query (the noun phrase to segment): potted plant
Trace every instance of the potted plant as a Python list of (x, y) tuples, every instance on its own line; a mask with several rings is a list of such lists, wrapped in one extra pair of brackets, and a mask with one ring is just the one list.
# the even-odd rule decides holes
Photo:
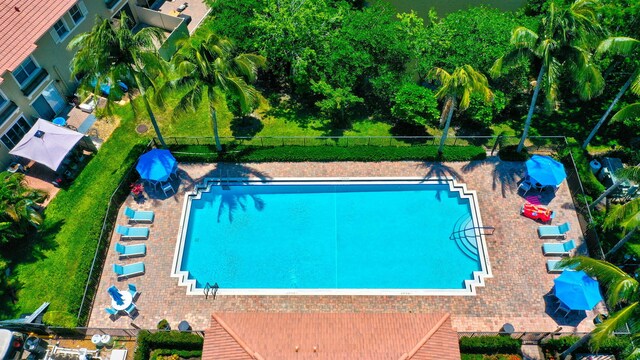
[(168, 321), (165, 319), (163, 319), (158, 322), (157, 327), (158, 330), (167, 330), (165, 331), (171, 330), (171, 328)]
[(134, 200), (138, 201), (144, 198), (144, 197), (143, 193), (144, 189), (143, 185), (140, 183), (133, 183), (130, 187), (132, 198), (133, 196)]

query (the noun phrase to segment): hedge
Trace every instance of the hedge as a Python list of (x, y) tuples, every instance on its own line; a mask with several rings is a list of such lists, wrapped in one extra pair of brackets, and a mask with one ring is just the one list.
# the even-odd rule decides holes
[(603, 186), (591, 171), (589, 163), (590, 159), (585, 151), (576, 145), (569, 146), (569, 149), (575, 162), (576, 167), (586, 195), (593, 197), (596, 197), (603, 193), (606, 189), (604, 185)]
[(459, 161), (482, 160), (486, 158), (486, 151), (481, 146), (451, 146), (446, 148), (442, 157), (437, 154), (438, 146), (408, 146), (404, 147), (352, 146), (348, 147), (332, 146), (285, 146), (269, 147), (247, 146), (234, 146), (226, 148), (223, 153), (217, 154), (214, 147), (205, 145), (192, 145), (190, 146), (170, 146), (171, 151), (179, 161), (192, 162), (295, 162), (314, 161), (318, 162), (341, 161), (362, 161), (366, 162), (415, 160), (424, 161)]
[(522, 357), (520, 355), (512, 354), (494, 354), (490, 355), (484, 354), (461, 354), (461, 360), (522, 360)]
[(180, 358), (184, 359), (195, 358), (201, 358), (202, 354), (202, 350), (185, 350), (163, 349), (156, 349), (151, 352), (150, 356), (150, 360), (157, 360), (158, 356), (170, 356), (175, 355)]
[(508, 146), (501, 147), (498, 153), (499, 158), (504, 161), (524, 161), (528, 160), (530, 156), (525, 147), (521, 152), (517, 152), (517, 145), (506, 145)]
[[(617, 336), (615, 337), (611, 337), (605, 340), (600, 346), (598, 352), (604, 354), (612, 354), (620, 357), (631, 344), (631, 341), (629, 337)], [(553, 339), (548, 339), (540, 345), (544, 352), (557, 352), (559, 353), (567, 349), (581, 338), (580, 337), (574, 336), (566, 336)], [(576, 350), (576, 352), (591, 352), (592, 350), (589, 344), (587, 343)]]
[[(162, 331), (154, 333), (147, 331), (140, 331), (137, 338), (137, 346), (133, 360), (149, 360), (152, 352), (157, 349), (164, 349), (170, 353), (160, 355), (166, 355), (176, 354), (180, 355), (176, 350), (189, 352), (198, 351), (202, 351), (203, 343), (204, 339), (198, 335), (187, 332), (173, 331)], [(156, 352), (155, 356), (159, 355)]]
[(498, 336), (487, 336), (465, 337), (461, 337), (459, 341), (461, 353), (476, 354), (520, 354), (520, 349), (523, 341), (519, 339), (514, 339), (508, 336), (496, 335)]

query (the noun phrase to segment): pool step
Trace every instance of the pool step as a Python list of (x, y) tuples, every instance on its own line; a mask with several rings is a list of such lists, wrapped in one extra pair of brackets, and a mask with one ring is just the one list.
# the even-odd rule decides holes
[(458, 220), (454, 226), (454, 230), (450, 238), (456, 242), (456, 244), (461, 251), (470, 258), (474, 260), (479, 260), (479, 255), (477, 245), (476, 230), (473, 225), (472, 220), (470, 216), (463, 216)]

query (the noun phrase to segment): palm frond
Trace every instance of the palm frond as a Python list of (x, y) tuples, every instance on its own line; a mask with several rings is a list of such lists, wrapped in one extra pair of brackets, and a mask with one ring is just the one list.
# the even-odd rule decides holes
[(518, 49), (523, 49), (521, 48), (530, 49), (534, 49), (540, 37), (533, 31), (525, 27), (521, 26), (515, 28), (512, 32), (510, 41), (511, 45)]
[(636, 199), (616, 207), (608, 213), (603, 225), (606, 230), (612, 229), (618, 226), (622, 227), (627, 232), (640, 226), (640, 198), (636, 198)]
[(630, 37), (610, 37), (602, 41), (601, 41), (596, 50), (596, 54), (601, 55), (607, 53), (611, 53), (617, 55), (630, 55), (636, 48), (640, 43), (640, 41)]
[(628, 119), (635, 119), (640, 118), (640, 103), (635, 103), (626, 106), (620, 110), (612, 117), (611, 121), (620, 121)]
[(592, 336), (591, 343), (597, 352), (599, 346), (617, 330), (622, 328), (631, 319), (639, 315), (637, 312), (639, 303), (635, 302), (630, 304), (619, 311), (610, 315), (610, 317), (600, 324), (599, 323), (592, 332)]

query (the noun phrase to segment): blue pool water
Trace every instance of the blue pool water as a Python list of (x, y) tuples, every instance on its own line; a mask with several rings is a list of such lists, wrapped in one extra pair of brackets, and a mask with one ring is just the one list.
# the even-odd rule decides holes
[(463, 251), (459, 242), (450, 239), (452, 232), (471, 219), (470, 201), (449, 190), (449, 184), (313, 184), (287, 185), (275, 184), (231, 185), (227, 191), (216, 185), (191, 202), (180, 270), (188, 271), (190, 279), (195, 279), (197, 287), (201, 288), (208, 282), (229, 289), (463, 289), (465, 280), (473, 278), (472, 273), (481, 267), (478, 257)]

